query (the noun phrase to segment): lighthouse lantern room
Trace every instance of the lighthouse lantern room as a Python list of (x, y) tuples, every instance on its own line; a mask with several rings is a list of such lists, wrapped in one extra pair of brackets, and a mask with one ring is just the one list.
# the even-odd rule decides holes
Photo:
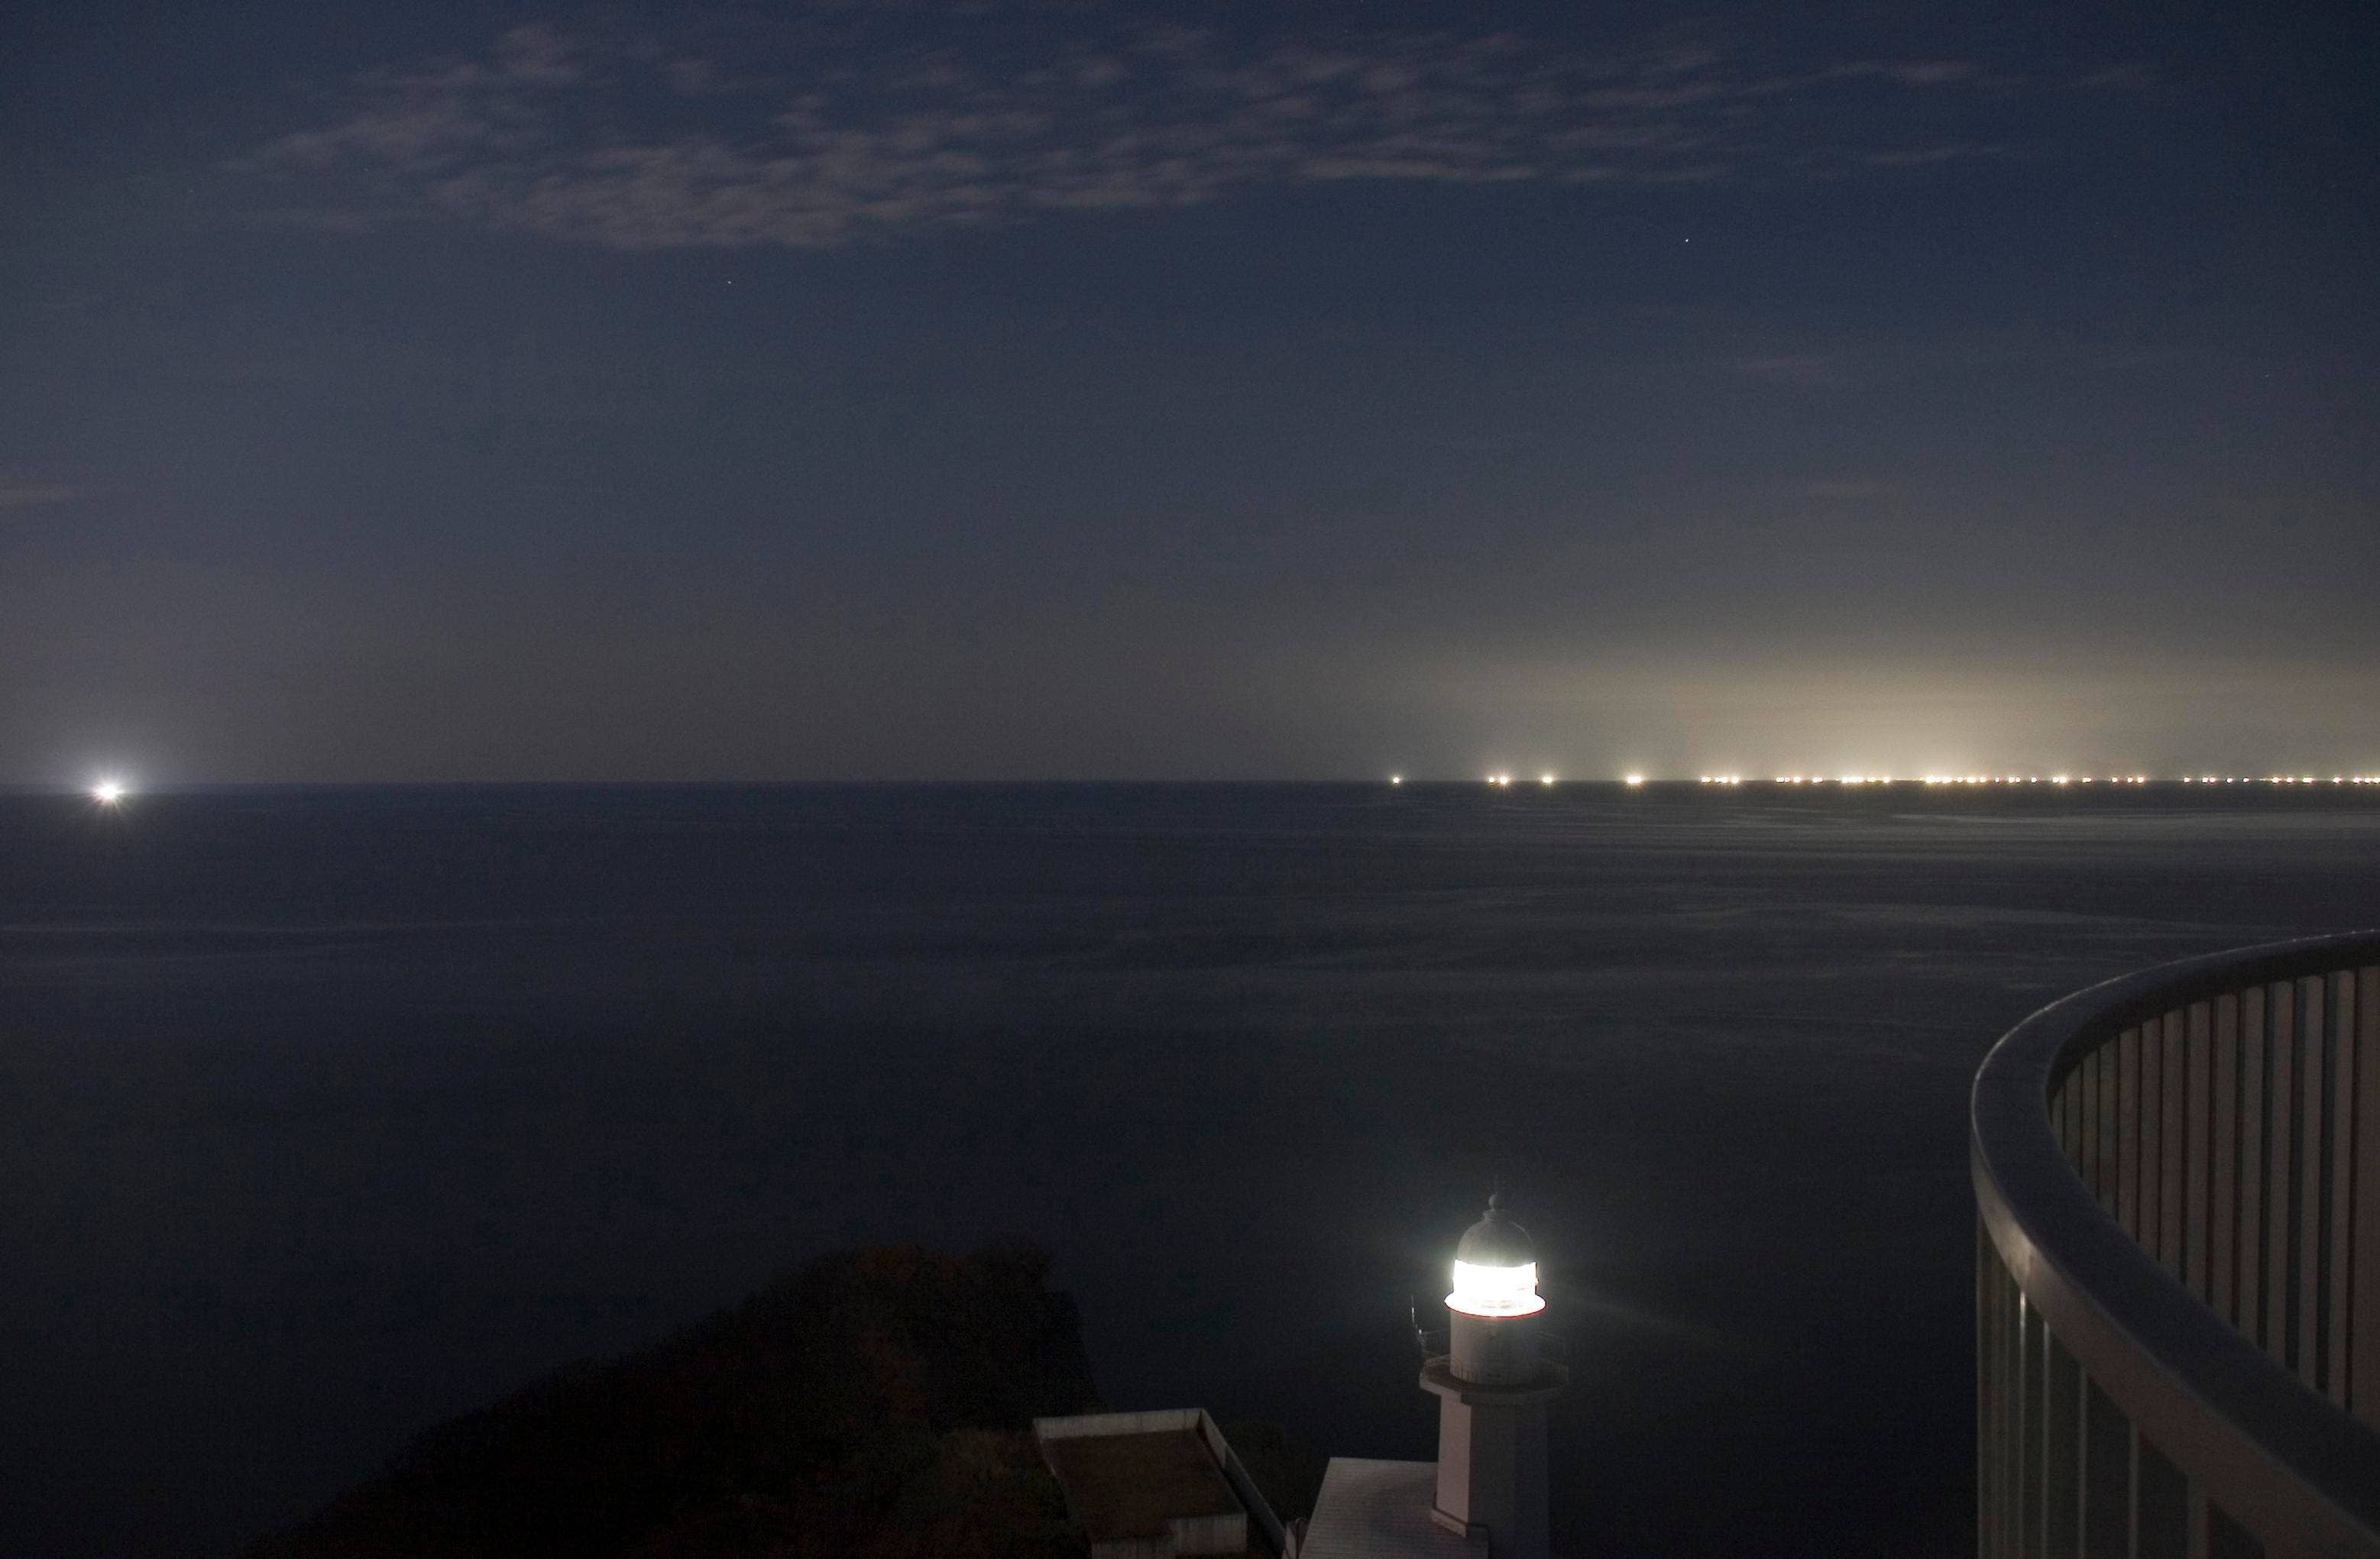
[(1441, 1400), (1434, 1521), (1474, 1543), (1485, 1542), (1491, 1559), (1544, 1559), (1548, 1553), (1547, 1405), (1568, 1384), (1567, 1370), (1542, 1358), (1538, 1331), (1546, 1302), (1537, 1292), (1535, 1251), (1525, 1231), (1492, 1195), (1484, 1216), (1463, 1236), (1452, 1264), (1448, 1354), (1426, 1360), (1420, 1384)]

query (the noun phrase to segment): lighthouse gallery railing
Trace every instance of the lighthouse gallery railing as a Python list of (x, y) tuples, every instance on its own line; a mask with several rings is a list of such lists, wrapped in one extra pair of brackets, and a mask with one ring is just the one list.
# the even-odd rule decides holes
[(1977, 1203), (1978, 1536), (1982, 1559), (2030, 1556), (2380, 1555), (2380, 932), (2276, 944), (2172, 964), (2089, 988), (2044, 1009), (2004, 1036), (1984, 1063), (1973, 1090), (1971, 1158)]

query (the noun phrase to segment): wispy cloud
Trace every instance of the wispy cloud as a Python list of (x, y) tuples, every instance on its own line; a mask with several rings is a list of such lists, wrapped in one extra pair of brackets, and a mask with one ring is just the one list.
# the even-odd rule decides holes
[[(282, 218), (350, 230), (440, 212), (493, 228), (627, 249), (760, 246), (831, 248), (875, 237), (1016, 220), (1038, 211), (1186, 206), (1255, 186), (1382, 181), (1451, 183), (1673, 184), (1776, 173), (1922, 165), (1985, 153), (1988, 147), (1912, 135), (1907, 146), (1876, 146), (1873, 94), (1970, 93), (1985, 77), (1966, 61), (1854, 60), (1788, 75), (1743, 68), (1715, 48), (1672, 42), (1606, 54), (1552, 51), (1510, 32), (1463, 37), (1392, 34), (1253, 45), (1221, 31), (1112, 21), (1075, 32), (941, 38), (913, 11), (890, 33), (870, 7), (820, 6), (767, 23), (692, 23), (676, 34), (632, 34), (597, 24), (516, 27), (468, 55), (349, 82), (324, 122), (282, 136), (237, 165), (281, 187), (273, 209)], [(1866, 145), (1814, 143), (1807, 128), (1832, 96), (1865, 102)], [(1791, 101), (1799, 128), (1789, 164), (1767, 117)]]
[(1840, 388), (1864, 381), (1867, 376), (1862, 365), (1855, 363), (1849, 353), (1830, 351), (1761, 355), (1739, 359), (1732, 366), (1739, 374), (1767, 383), (1802, 388)]
[(0, 512), (51, 505), (74, 502), (84, 496), (82, 489), (62, 482), (0, 482)]
[(1963, 140), (1897, 148), (1864, 153), (1861, 160), (1869, 166), (1883, 168), (1915, 168), (1959, 161), (2002, 157), (2011, 154), (2014, 149), (2007, 143), (1983, 143)]
[(1824, 342), (1755, 342), (1753, 349), (1719, 358), (1710, 365), (1716, 371), (1770, 388), (1798, 392), (1872, 392), (1917, 381), (1991, 372), (2021, 362), (2062, 372), (2092, 370), (2098, 367), (2091, 350), (2068, 344), (2049, 345), (2020, 336), (1985, 333), (1961, 336), (1924, 335), (1839, 337)]
[(2088, 72), (2073, 79), (2069, 85), (2077, 90), (2138, 92), (2152, 90), (2159, 84), (2156, 73), (2144, 62), (2134, 61), (2122, 63)]
[(1804, 496), (1812, 501), (1842, 503), (1897, 502), (1905, 496), (1900, 484), (1880, 478), (1852, 477), (1814, 480), (1807, 483), (1803, 489)]

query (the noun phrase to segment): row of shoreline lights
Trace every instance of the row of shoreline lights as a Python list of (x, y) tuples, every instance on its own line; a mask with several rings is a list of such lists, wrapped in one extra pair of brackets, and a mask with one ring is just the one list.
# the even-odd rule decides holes
[[(1927, 785), (2033, 785), (2046, 782), (2055, 786), (2096, 783), (2094, 776), (2021, 777), (1926, 775), (1919, 782)], [(117, 807), (130, 793), (128, 784), (114, 777), (104, 777), (94, 782), (89, 794), (102, 807)], [(2258, 779), (2206, 775), (2181, 778), (2181, 784), (2257, 784)], [(1843, 785), (1892, 784), (1898, 782), (1891, 775), (1843, 775), (1831, 781)], [(1830, 782), (1826, 776), (1779, 775), (1773, 782), (1781, 785), (1823, 784)], [(1701, 785), (1730, 787), (1746, 782), (1741, 775), (1703, 775), (1697, 780)], [(2322, 784), (2318, 777), (2267, 776), (2260, 782), (2276, 785)], [(2380, 775), (2332, 776), (2331, 784), (2380, 785)], [(2151, 782), (2148, 776), (2108, 777), (2108, 784), (2143, 785)], [(1487, 776), (1488, 785), (1504, 789), (1513, 782), (1509, 772)], [(1644, 773), (1625, 774), (1623, 784), (1639, 788), (1647, 781)], [(1541, 786), (1553, 787), (1558, 777), (1548, 772), (1540, 776)], [(1399, 773), (1390, 777), (1390, 785), (1402, 786), (1405, 777)]]
[[(1791, 775), (1777, 775), (1772, 782), (1780, 785), (1821, 785), (1831, 783), (1849, 786), (1918, 783), (1929, 786), (1962, 785), (1969, 786), (2066, 785), (2074, 784), (2146, 785), (2153, 782), (2150, 776), (2075, 777), (2061, 774), (2049, 776), (1928, 775), (1913, 780), (1885, 775), (1845, 775), (1837, 777)], [(2228, 784), (2316, 785), (2325, 782), (2317, 776), (2232, 777), (2209, 775), (2180, 777), (2180, 784)], [(1737, 787), (1746, 782), (1741, 775), (1702, 775), (1696, 782), (1705, 786)], [(2380, 775), (2331, 776), (2328, 784), (2380, 785)], [(1486, 781), (1491, 787), (1509, 788), (1514, 780), (1510, 773), (1487, 775)], [(1623, 777), (1622, 783), (1634, 788), (1646, 783), (1646, 776), (1633, 772)], [(1554, 774), (1540, 775), (1540, 784), (1550, 787), (1557, 782)], [(1402, 785), (1403, 775), (1391, 775), (1391, 785)]]
[[(2102, 780), (2093, 776), (1963, 776), (1926, 775), (1913, 781), (1887, 775), (1848, 775), (1830, 780), (1824, 776), (1779, 775), (1773, 782), (1786, 785), (1838, 783), (1848, 785), (1909, 783), (1930, 785), (2034, 785), (2046, 783), (2058, 786), (2097, 783), (2143, 785), (2153, 782), (2151, 776), (2110, 776)], [(2326, 781), (2316, 776), (2223, 777), (2225, 776), (2181, 776), (2180, 784), (2319, 784)], [(2328, 784), (2380, 785), (2380, 776), (2342, 776), (2330, 777)], [(1738, 776), (1702, 776), (1698, 782), (1705, 785), (1736, 785), (1744, 782)]]
[[(2122, 785), (2144, 785), (2153, 782), (2152, 777), (2143, 775), (2099, 777), (2058, 775), (2048, 776), (1926, 775), (1914, 781), (1927, 785), (2054, 785), (2106, 783)], [(2180, 777), (2180, 784), (2237, 784), (2313, 785), (2325, 782), (2319, 776), (2231, 777), (2206, 775)], [(1845, 785), (1908, 783), (1888, 775), (1845, 775), (1832, 781)], [(1824, 776), (1779, 775), (1775, 784), (1824, 784), (1831, 781)], [(2380, 776), (2338, 776), (2330, 777), (2330, 784), (2380, 784)], [(1741, 784), (1740, 777), (1703, 776), (1699, 782), (1707, 785)]]

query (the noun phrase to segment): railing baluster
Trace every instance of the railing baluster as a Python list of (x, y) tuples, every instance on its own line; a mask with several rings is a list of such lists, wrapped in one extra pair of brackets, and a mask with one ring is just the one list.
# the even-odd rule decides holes
[(2264, 1546), (2234, 1521), (2219, 1504), (2211, 1503), (2208, 1511), (2210, 1529), (2209, 1559), (2285, 1559), (2278, 1553), (2268, 1556)]
[(2118, 1109), (2118, 1047), (2112, 1043), (2100, 1045), (2095, 1056), (2099, 1081), (2101, 1202), (2112, 1216), (2116, 1212), (2120, 1149), (2120, 1129)]
[(2267, 986), (2267, 1045), (2271, 1058), (2267, 1114), (2269, 1147), (2266, 1212), (2267, 1239), (2265, 1266), (2265, 1321), (2266, 1353), (2285, 1368), (2290, 1365), (2289, 1286), (2295, 1209), (2290, 1195), (2293, 1138), (2291, 1128), (2297, 1095), (2295, 1086), (2295, 1010), (2293, 985), (2283, 980)]
[(2301, 977), (2298, 984), (2301, 1005), (2298, 1070), (2302, 1098), (2299, 1118), (2300, 1164), (2296, 1192), (2298, 1256), (2297, 1372), (2301, 1381), (2318, 1391), (2322, 1389), (2320, 1306), (2322, 1296), (2322, 1192), (2326, 1166), (2323, 1100), (2326, 1075), (2324, 1009), (2325, 982), (2319, 977)]
[(2355, 973), (2348, 970), (2331, 977), (2331, 1074), (2327, 1129), (2331, 1145), (2328, 1195), (2322, 1248), (2326, 1290), (2325, 1304), (2327, 1338), (2325, 1360), (2325, 1390), (2334, 1403), (2345, 1408), (2349, 1402), (2351, 1253), (2349, 1247), (2355, 1168), (2354, 1094), (2358, 1067), (2354, 1038), (2358, 1009)]
[(1975, 1225), (1975, 1403), (1977, 1444), (1976, 1493), (1978, 1515), (1978, 1559), (1998, 1559), (1999, 1552), (1993, 1516), (1997, 1480), (1995, 1423), (1998, 1396), (1996, 1388), (1998, 1295), (1995, 1275), (2001, 1263), (1979, 1213)]
[(2135, 1553), (2142, 1559), (2180, 1559), (2187, 1551), (2189, 1522), (2189, 1483), (2155, 1442), (2143, 1436), (2137, 1439), (2135, 1498), (2138, 1514)]
[(2242, 1334), (2262, 1347), (2265, 1337), (2262, 1304), (2266, 1195), (2265, 1156), (2267, 1126), (2265, 992), (2259, 986), (2240, 992), (2241, 1049), (2241, 1119), (2239, 1254), (2238, 1325)]
[(2118, 1133), (2119, 1159), (2117, 1214), (2119, 1223), (2136, 1241), (2139, 1237), (2140, 1130), (2140, 1077), (2139, 1030), (2126, 1028), (2114, 1042), (2118, 1052), (2119, 1083)]
[(2240, 1134), (2239, 1109), (2239, 997), (2234, 993), (2216, 997), (2213, 1013), (2212, 1086), (2209, 1131), (2212, 1159), (2209, 1197), (2209, 1297), (2212, 1307), (2228, 1322), (2238, 1324), (2235, 1240), (2239, 1218), (2239, 1190), (2236, 1172)]
[(2212, 1011), (2209, 1002), (2193, 1003), (2186, 1011), (2184, 1072), (2187, 1081), (2184, 1128), (2185, 1159), (2183, 1166), (2184, 1198), (2181, 1258), (2184, 1277), (2193, 1295), (2204, 1302), (2209, 1296), (2209, 1239), (2210, 1123), (2212, 1076)]
[(2155, 1250), (2161, 1263), (2178, 1279), (2183, 1278), (2183, 1236), (2185, 1207), (2186, 1108), (2189, 1095), (2184, 1044), (2184, 1013), (2175, 1009), (2165, 1014), (2159, 1024), (2163, 1070), (2161, 1087), (2159, 1221)]
[(2161, 1142), (2163, 1055), (2160, 1021), (2153, 1019), (2141, 1024), (2138, 1040), (2141, 1082), (2139, 1113), (2134, 1126), (2139, 1139), (2139, 1220), (2134, 1238), (2154, 1255), (2156, 1251), (2160, 1228), (2159, 1205), (2162, 1168)]
[(2020, 1299), (2022, 1327), (2016, 1400), (2021, 1428), (2017, 1443), (2021, 1493), (2017, 1530), (2023, 1553), (2037, 1554), (2045, 1511), (2044, 1461), (2046, 1438), (2046, 1415), (2043, 1391), (2046, 1327), (2037, 1308)]
[(2022, 1536), (2024, 1426), (2022, 1380), (2027, 1303), (2012, 1275), (2008, 1273), (2004, 1322), (2002, 1372), (2005, 1393), (2000, 1455), (2003, 1462), (2003, 1547), (2011, 1556), (2024, 1553)]
[(2041, 1552), (2045, 1559), (2078, 1559), (2082, 1513), (2082, 1387), (2080, 1368), (2073, 1357), (2052, 1334), (2046, 1334), (2043, 1362), (2045, 1403), (2044, 1470), (2044, 1519)]
[(2352, 1207), (2351, 1257), (2350, 1408), (2367, 1423), (2380, 1428), (2380, 966), (2367, 966), (2359, 971), (2357, 1022), (2359, 1066), (2354, 1123), (2359, 1143), (2357, 1180)]
[(2074, 1076), (2079, 1082), (2082, 1112), (2081, 1152), (2081, 1173), (2096, 1198), (2100, 1192), (2100, 1118), (2098, 1094), (2100, 1071), (2095, 1052), (2077, 1067)]
[(2121, 1409), (2084, 1371), (2083, 1552), (2091, 1559), (2120, 1559), (2128, 1547), (2131, 1511), (2131, 1422)]
[(2128, 1422), (2126, 1436), (2126, 1525), (2123, 1553), (2127, 1559), (2138, 1559), (2143, 1552), (2143, 1441), (2136, 1422)]

